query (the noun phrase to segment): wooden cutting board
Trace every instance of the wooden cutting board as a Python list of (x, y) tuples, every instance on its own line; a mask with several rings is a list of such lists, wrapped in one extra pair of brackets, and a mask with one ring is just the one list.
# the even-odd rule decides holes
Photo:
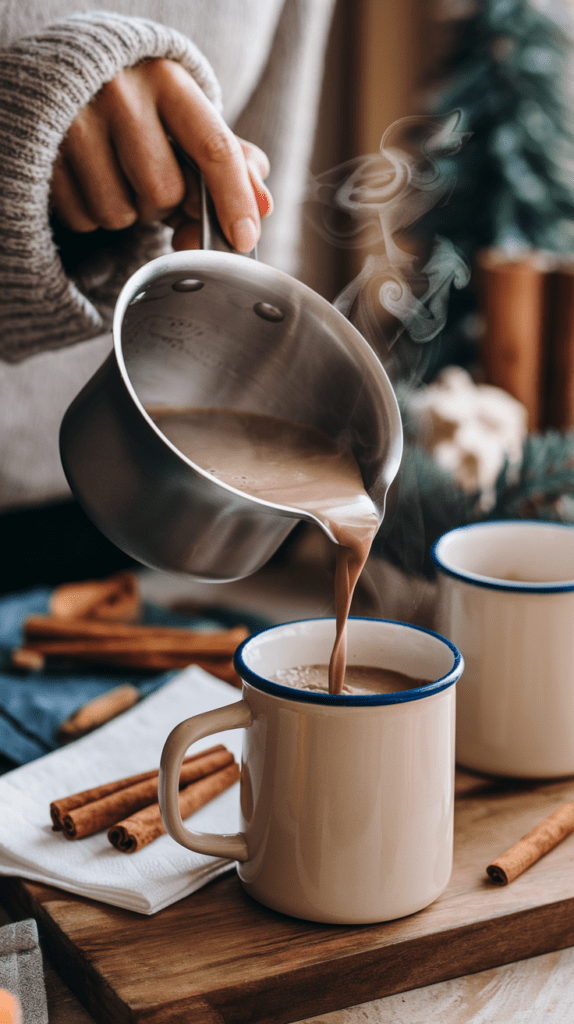
[(61, 975), (98, 1022), (145, 1024), (282, 1024), (565, 947), (574, 944), (574, 833), (508, 887), (497, 887), (487, 878), (484, 867), (562, 802), (574, 799), (574, 780), (541, 785), (487, 780), (458, 772), (455, 824), (455, 865), (449, 888), (432, 906), (414, 916), (390, 923), (360, 927), (325, 926), (289, 918), (264, 908), (245, 895), (233, 871), (154, 916), (146, 917), (67, 894), (51, 887), (14, 879), (1, 879), (0, 898), (15, 920), (34, 915), (39, 923), (43, 947)]

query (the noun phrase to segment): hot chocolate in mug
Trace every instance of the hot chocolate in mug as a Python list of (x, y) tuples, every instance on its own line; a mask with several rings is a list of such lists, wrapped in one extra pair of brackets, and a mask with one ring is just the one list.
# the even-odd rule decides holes
[(529, 778), (550, 778), (574, 774), (574, 526), (534, 521), (491, 521), (455, 529), (444, 535), (433, 548), (433, 558), (439, 570), (439, 597), (436, 627), (460, 648), (465, 660), (465, 674), (457, 693), (456, 761), (468, 768), (496, 775)]
[[(162, 754), (159, 785), (160, 806), (167, 831), (177, 842), (192, 850), (237, 861), (237, 872), (245, 890), (264, 905), (295, 917), (327, 923), (358, 924), (385, 921), (409, 915), (431, 904), (444, 890), (451, 874), (453, 850), (455, 689), (464, 664), (456, 647), (440, 635), (411, 625), (385, 620), (351, 618), (348, 622), (348, 666), (384, 667), (411, 677), (400, 690), (331, 694), (324, 690), (302, 689), (273, 680), (279, 674), (296, 666), (325, 665), (329, 661), (335, 633), (334, 619), (307, 620), (273, 627), (248, 638), (237, 650), (234, 663), (243, 681), (242, 700), (184, 721), (171, 732)], [(203, 737), (231, 728), (244, 728), (240, 790), (241, 832), (231, 835), (196, 833), (183, 826), (177, 797), (180, 765), (189, 745)]]

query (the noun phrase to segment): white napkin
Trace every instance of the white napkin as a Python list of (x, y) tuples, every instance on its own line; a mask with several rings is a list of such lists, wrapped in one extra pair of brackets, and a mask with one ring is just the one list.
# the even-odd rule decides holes
[[(240, 698), (239, 692), (194, 665), (132, 709), (86, 737), (0, 777), (0, 874), (24, 877), (120, 907), (150, 915), (193, 892), (230, 867), (235, 862), (189, 852), (165, 834), (134, 854), (124, 854), (110, 845), (106, 831), (75, 841), (66, 840), (62, 832), (52, 832), (49, 804), (53, 800), (97, 785), (158, 767), (164, 742), (173, 727), (189, 716), (233, 703)], [(239, 830), (239, 786), (235, 784), (193, 815), (193, 830), (230, 834)], [(240, 763), (243, 730), (233, 730), (203, 738), (192, 747), (192, 753), (222, 741)]]

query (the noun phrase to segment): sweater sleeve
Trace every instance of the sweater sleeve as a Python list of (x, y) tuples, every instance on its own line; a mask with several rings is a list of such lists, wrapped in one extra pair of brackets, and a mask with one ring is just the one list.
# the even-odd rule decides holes
[(145, 59), (166, 58), (178, 61), (189, 71), (217, 108), (222, 108), (219, 87), (209, 62), (185, 35), (148, 20), (100, 12), (67, 17), (37, 35), (22, 39), (0, 51), (0, 275), (0, 359), (15, 363), (39, 351), (58, 348), (102, 334), (109, 327), (115, 299), (127, 277), (139, 266), (165, 249), (165, 231), (160, 225), (135, 225), (121, 232), (101, 232), (89, 241), (92, 252), (85, 264), (66, 273), (62, 236), (57, 244), (49, 218), (49, 192), (52, 170), (62, 140), (80, 109), (123, 68), (133, 66)]

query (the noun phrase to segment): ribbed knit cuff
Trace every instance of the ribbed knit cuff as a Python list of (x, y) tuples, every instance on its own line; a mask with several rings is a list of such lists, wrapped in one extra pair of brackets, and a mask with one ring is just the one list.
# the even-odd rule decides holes
[(49, 192), (52, 170), (61, 142), (80, 109), (122, 69), (156, 57), (179, 61), (192, 75), (217, 108), (221, 108), (220, 90), (211, 66), (194, 44), (181, 33), (145, 19), (125, 17), (103, 11), (73, 16), (52, 25), (37, 36), (25, 38), (0, 51), (0, 323), (0, 358), (15, 363), (36, 352), (57, 348), (102, 334), (109, 326), (112, 302), (131, 272), (158, 252), (162, 230), (139, 225), (118, 234), (117, 255), (112, 244), (96, 271), (97, 282), (90, 291), (90, 275), (82, 274), (82, 289), (67, 276), (53, 240), (49, 217)]

